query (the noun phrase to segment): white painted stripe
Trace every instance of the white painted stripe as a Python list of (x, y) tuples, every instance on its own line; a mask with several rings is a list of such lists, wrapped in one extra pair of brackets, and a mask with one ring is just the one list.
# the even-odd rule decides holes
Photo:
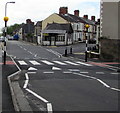
[(112, 73), (110, 74), (116, 75), (120, 74), (120, 73)]
[(51, 103), (47, 103), (47, 109), (48, 113), (52, 113), (53, 109), (52, 111), (52, 104)]
[(29, 80), (25, 80), (25, 84), (24, 84), (23, 88), (26, 89), (28, 84)]
[(95, 79), (98, 81), (105, 86), (105, 87), (110, 88), (110, 86), (106, 84), (106, 83), (99, 79)]
[(36, 72), (26, 72), (29, 74), (36, 74)]
[(83, 74), (88, 74), (90, 72), (79, 72)]
[(40, 61), (48, 65), (54, 65), (54, 64), (46, 60), (42, 60)]
[(102, 84), (106, 87), (111, 89), (115, 91), (120, 91), (120, 89), (114, 88), (110, 86), (101, 80), (96, 78), (97, 77), (94, 77), (82, 74), (77, 73), (73, 73), (73, 74), (78, 75), (89, 78), (96, 80)]
[(28, 49), (24, 48), (25, 51)]
[(54, 62), (61, 65), (68, 65), (64, 63), (59, 61), (52, 61)]
[(53, 74), (55, 72), (50, 71), (52, 72), (42, 72), (45, 74)]
[(93, 79), (97, 79), (97, 78), (90, 76), (78, 73), (72, 73), (78, 75), (89, 78)]
[(26, 65), (28, 64), (24, 61), (19, 61), (17, 62), (21, 65)]
[(63, 61), (65, 62), (72, 65), (80, 65), (69, 61)]
[(27, 73), (25, 73), (25, 79), (26, 77), (25, 83), (23, 87), (24, 88), (26, 89), (29, 81), (29, 78)]
[(75, 62), (86, 66), (91, 66), (93, 65), (89, 64), (78, 61), (79, 62)]
[(46, 103), (48, 103), (48, 101), (42, 97), (40, 96), (36, 93), (31, 90), (26, 88), (27, 91), (32, 94), (39, 99)]
[(73, 73), (70, 71), (65, 71), (62, 73), (67, 74)]
[(111, 89), (116, 91), (120, 91), (120, 89), (115, 88), (111, 88)]
[(52, 70), (61, 70), (61, 68), (56, 67), (52, 67)]
[(96, 72), (96, 74), (104, 74), (104, 72)]
[(28, 61), (34, 65), (42, 65), (40, 63), (34, 60), (30, 60), (32, 61)]
[(69, 71), (81, 71), (78, 69), (69, 69)]
[(29, 80), (28, 74), (26, 72), (25, 74), (26, 80)]

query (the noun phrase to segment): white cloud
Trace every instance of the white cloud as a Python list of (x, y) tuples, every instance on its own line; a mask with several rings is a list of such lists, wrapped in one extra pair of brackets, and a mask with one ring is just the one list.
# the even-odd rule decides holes
[[(79, 9), (80, 11), (80, 15), (83, 16), (85, 14), (91, 15), (93, 14), (97, 16), (98, 17), (99, 12), (99, 8), (98, 4), (97, 7), (94, 3), (101, 1), (99, 0), (8, 0), (10, 1), (14, 1), (17, 3), (13, 4), (8, 4), (7, 7), (7, 15), (10, 19), (9, 18), (8, 25), (9, 25), (17, 23), (25, 23), (26, 19), (30, 18), (33, 21), (38, 21), (42, 20), (46, 18), (53, 13), (58, 13), (59, 11), (59, 7), (63, 7), (64, 6), (68, 7), (69, 13), (72, 13), (73, 15), (74, 10)], [(1, 7), (0, 14), (0, 28), (4, 27), (4, 21), (3, 21), (5, 9), (5, 3), (9, 1), (7, 0), (0, 0), (0, 9)], [(90, 2), (94, 4), (89, 4), (89, 8), (85, 6), (88, 4), (86, 3), (90, 3)]]

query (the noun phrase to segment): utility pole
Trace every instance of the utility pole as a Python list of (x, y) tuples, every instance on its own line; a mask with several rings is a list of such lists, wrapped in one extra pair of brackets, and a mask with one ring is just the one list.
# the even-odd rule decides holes
[(5, 15), (4, 19), (5, 23), (5, 28), (4, 41), (4, 61), (3, 62), (5, 66), (6, 64), (6, 42), (7, 30), (7, 21), (10, 19), (6, 16), (7, 14), (7, 4), (10, 3), (16, 3), (14, 2), (7, 2), (5, 5)]
[(88, 34), (88, 28), (91, 26), (89, 24), (85, 24), (86, 32), (85, 34), (86, 38), (86, 45), (85, 58), (85, 62), (87, 62), (87, 56), (88, 44), (88, 38), (87, 40)]

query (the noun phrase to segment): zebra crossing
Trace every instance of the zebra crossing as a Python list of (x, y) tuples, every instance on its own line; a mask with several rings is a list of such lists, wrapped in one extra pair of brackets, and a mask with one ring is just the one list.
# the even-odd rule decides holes
[(67, 66), (67, 65), (78, 66), (82, 65), (87, 66), (94, 66), (92, 65), (91, 64), (78, 61), (71, 61), (67, 60), (61, 61), (57, 60), (51, 61), (44, 59), (46, 60), (19, 60), (17, 61), (19, 65), (23, 66), (26, 65), (31, 65), (35, 66), (46, 65), (52, 66), (56, 65)]

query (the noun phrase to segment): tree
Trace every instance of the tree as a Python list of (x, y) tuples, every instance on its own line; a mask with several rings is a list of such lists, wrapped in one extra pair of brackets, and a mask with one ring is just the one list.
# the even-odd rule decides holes
[[(16, 32), (18, 30), (21, 24), (13, 24), (15, 25), (8, 26), (7, 29), (7, 34), (9, 35), (13, 35), (15, 31)], [(4, 33), (4, 28), (2, 28), (2, 32)]]

